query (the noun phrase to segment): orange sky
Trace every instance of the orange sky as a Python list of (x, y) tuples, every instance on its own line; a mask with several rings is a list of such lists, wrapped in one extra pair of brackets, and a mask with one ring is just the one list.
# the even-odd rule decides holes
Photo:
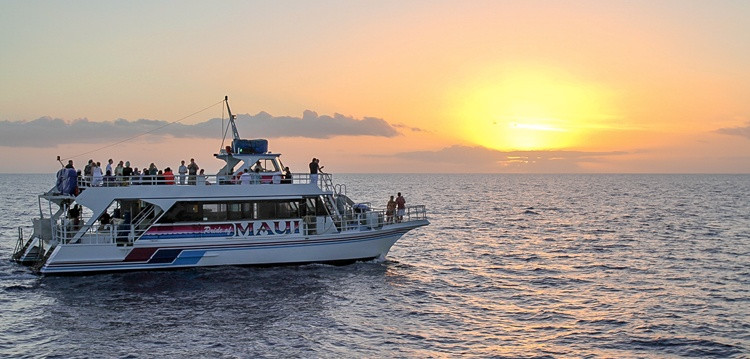
[[(332, 134), (324, 139), (297, 133), (294, 137), (253, 127), (257, 133), (242, 133), (249, 138), (269, 137), (272, 151), (282, 152), (289, 165), (302, 171), (311, 157), (320, 157), (328, 170), (346, 172), (750, 172), (750, 25), (745, 18), (750, 12), (750, 2), (648, 1), (410, 1), (263, 3), (229, 2), (220, 7), (201, 1), (156, 1), (143, 4), (84, 2), (65, 4), (7, 1), (0, 4), (0, 45), (9, 56), (0, 56), (0, 162), (3, 172), (55, 172), (55, 156), (71, 157), (131, 137), (122, 128), (140, 119), (173, 122), (230, 96), (233, 111), (254, 122), (261, 111), (275, 118), (293, 118)], [(193, 126), (186, 138), (169, 133), (171, 128), (73, 159), (83, 164), (88, 158), (104, 161), (110, 157), (173, 167), (183, 158), (195, 157), (208, 170), (220, 167), (210, 155), (220, 147), (220, 128), (203, 122), (223, 116), (220, 105), (181, 120), (180, 125)], [(39, 140), (40, 130), (66, 136), (66, 140)], [(322, 117), (343, 114), (334, 127)], [(61, 128), (39, 119), (62, 119)], [(320, 116), (301, 120), (306, 109)], [(280, 121), (263, 123), (273, 128)]]

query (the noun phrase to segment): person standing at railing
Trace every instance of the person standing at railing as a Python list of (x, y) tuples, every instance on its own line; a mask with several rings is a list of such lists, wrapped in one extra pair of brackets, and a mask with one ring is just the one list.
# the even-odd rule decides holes
[(199, 185), (209, 185), (211, 184), (204, 173), (204, 169), (200, 169), (199, 173), (197, 176), (197, 180), (196, 184)]
[(148, 173), (151, 179), (151, 184), (158, 184), (158, 175), (159, 171), (157, 167), (156, 167), (154, 163), (151, 163), (149, 166)]
[(281, 183), (286, 184), (291, 184), (292, 182), (292, 175), (290, 171), (289, 167), (285, 167), (284, 170), (283, 178), (281, 182)]
[(114, 186), (115, 181), (115, 177), (113, 176), (112, 175), (110, 170), (107, 170), (106, 173), (103, 178), (103, 183), (105, 187), (110, 187)]
[(134, 171), (129, 161), (127, 161), (125, 162), (125, 166), (123, 169), (122, 173), (125, 178), (123, 179), (125, 183), (127, 183), (129, 179), (130, 176), (132, 176)]
[(194, 162), (196, 161), (192, 158), (191, 157), (190, 163), (187, 168), (188, 170), (188, 176), (189, 174), (188, 183), (190, 185), (195, 185), (196, 183), (196, 178), (199, 168), (199, 166)]
[(69, 160), (68, 164), (65, 166), (66, 170), (63, 183), (63, 193), (69, 195), (77, 195), (78, 189), (77, 179), (78, 177), (77, 173), (73, 165), (73, 161)]
[(402, 195), (400, 191), (397, 194), (396, 202), (395, 200), (397, 207), (397, 222), (401, 222), (403, 221), (403, 217), (405, 213), (405, 203), (406, 203), (405, 199)]
[(170, 167), (167, 167), (164, 171), (164, 175), (165, 183), (168, 185), (174, 185), (175, 183), (174, 179), (174, 175)]
[(319, 173), (323, 173), (322, 168), (323, 170), (324, 166), (320, 166), (319, 163), (319, 159), (315, 158), (314, 157), (309, 165), (310, 173), (310, 182), (316, 185), (317, 186), (318, 185), (318, 181)]
[(188, 170), (185, 164), (185, 160), (182, 160), (180, 165), (178, 169), (179, 177), (179, 184), (181, 185), (185, 185), (186, 174), (188, 173)]
[(243, 185), (250, 185), (251, 183), (251, 176), (247, 168), (246, 167), (240, 176), (240, 184)]
[(109, 158), (111, 159), (109, 159), (104, 172), (105, 174), (108, 171), (110, 174), (114, 173), (113, 170), (112, 166), (113, 162), (113, 159)]
[(387, 223), (393, 223), (393, 219), (397, 204), (394, 200), (394, 196), (391, 195), (389, 201), (387, 202), (386, 213), (386, 219)]
[(123, 161), (119, 161), (117, 166), (115, 168), (113, 175), (119, 180), (123, 175), (124, 165)]
[(134, 168), (133, 173), (130, 179), (132, 179), (130, 181), (131, 185), (140, 185), (141, 183), (141, 178), (142, 174), (138, 167)]
[(91, 158), (85, 166), (84, 165), (83, 176), (84, 182), (84, 186), (88, 186), (92, 180), (92, 176), (93, 174), (92, 170), (94, 162)]
[(96, 186), (97, 187), (102, 185), (103, 179), (103, 174), (99, 162), (98, 162), (92, 165), (92, 186)]

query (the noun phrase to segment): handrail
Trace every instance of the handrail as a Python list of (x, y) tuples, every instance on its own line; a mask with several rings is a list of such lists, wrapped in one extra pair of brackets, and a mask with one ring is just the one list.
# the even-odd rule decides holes
[[(71, 221), (67, 220), (63, 223), (54, 224), (52, 233), (53, 239), (62, 244), (107, 244), (124, 243), (131, 244), (152, 227), (167, 226), (175, 225), (175, 223), (160, 223), (152, 224), (143, 228), (139, 228), (146, 216), (144, 216), (139, 223), (130, 224), (128, 223), (100, 225), (93, 224), (89, 225), (73, 225)], [(347, 211), (337, 216), (305, 216), (301, 221), (302, 226), (301, 231), (306, 235), (323, 234), (332, 228), (317, 228), (317, 217), (331, 218), (324, 223), (331, 223), (338, 232), (367, 229), (377, 229), (390, 224), (396, 224), (395, 215), (388, 216), (385, 209), (372, 209), (358, 212), (351, 208)], [(402, 223), (427, 219), (425, 205), (420, 205), (407, 206)], [(220, 221), (216, 222), (180, 222), (179, 225), (210, 225), (231, 223), (231, 221)], [(83, 232), (77, 237), (82, 228)]]
[[(82, 176), (78, 177), (78, 186), (82, 188), (97, 187), (117, 187), (140, 186), (163, 185), (183, 186), (220, 185), (237, 185), (242, 184), (238, 175), (189, 175), (185, 177), (189, 180), (184, 184), (180, 184), (179, 175), (172, 179), (168, 179), (157, 175), (143, 175), (139, 176), (108, 176), (96, 180), (91, 176)], [(292, 174), (292, 180), (285, 180), (282, 173), (278, 172), (262, 172), (259, 174), (252, 172), (250, 184), (254, 185), (261, 184), (307, 184), (311, 183), (311, 178), (310, 174), (302, 173)], [(333, 187), (330, 174), (320, 174), (320, 179), (326, 183)], [(55, 192), (54, 187), (50, 192)]]

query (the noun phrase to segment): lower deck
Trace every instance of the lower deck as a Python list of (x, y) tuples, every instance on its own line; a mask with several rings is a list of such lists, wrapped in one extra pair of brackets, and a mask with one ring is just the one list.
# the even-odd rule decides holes
[(40, 269), (41, 273), (47, 274), (134, 270), (145, 270), (227, 265), (279, 265), (297, 263), (316, 263), (353, 261), (365, 259), (384, 258), (394, 243), (409, 230), (429, 224), (426, 220), (389, 226), (374, 230), (309, 236), (299, 235), (289, 235), (282, 237), (240, 237), (207, 239), (190, 237), (152, 240), (140, 240), (132, 245), (102, 244), (87, 244), (83, 243), (58, 245)]

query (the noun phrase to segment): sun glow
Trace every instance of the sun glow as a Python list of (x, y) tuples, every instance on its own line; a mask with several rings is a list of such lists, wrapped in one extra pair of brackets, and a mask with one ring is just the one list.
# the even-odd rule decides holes
[(512, 73), (494, 77), (497, 81), (484, 81), (466, 86), (459, 96), (462, 100), (456, 107), (456, 118), (461, 119), (457, 131), (467, 140), (489, 148), (504, 150), (541, 150), (571, 148), (581, 145), (592, 128), (601, 128), (605, 119), (612, 117), (604, 114), (607, 106), (603, 92), (599, 89), (556, 76), (547, 72), (516, 71)]

